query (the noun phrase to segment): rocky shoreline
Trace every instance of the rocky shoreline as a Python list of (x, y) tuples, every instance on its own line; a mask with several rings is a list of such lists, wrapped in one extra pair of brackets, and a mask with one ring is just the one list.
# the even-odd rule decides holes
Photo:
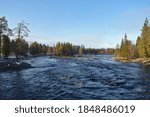
[(27, 63), (20, 61), (19, 62), (15, 60), (16, 61), (11, 61), (5, 60), (7, 61), (4, 60), (2, 61), (0, 61), (0, 72), (9, 71), (14, 71), (26, 69), (31, 68), (33, 67), (28, 63)]
[(117, 61), (126, 62), (137, 62), (143, 64), (145, 66), (150, 66), (150, 58), (130, 58), (118, 57), (113, 58)]

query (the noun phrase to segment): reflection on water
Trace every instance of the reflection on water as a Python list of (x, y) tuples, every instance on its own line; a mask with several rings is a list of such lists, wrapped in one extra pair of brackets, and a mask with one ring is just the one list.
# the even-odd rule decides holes
[(88, 56), (81, 58), (70, 58), (72, 59), (58, 58), (54, 59), (47, 57), (39, 57), (33, 58), (24, 61), (31, 63), (34, 68), (29, 69), (20, 71), (4, 72), (0, 72), (0, 99), (150, 99), (150, 69), (146, 68), (141, 65), (137, 63), (125, 63), (114, 61), (112, 55), (99, 55), (95, 56)]

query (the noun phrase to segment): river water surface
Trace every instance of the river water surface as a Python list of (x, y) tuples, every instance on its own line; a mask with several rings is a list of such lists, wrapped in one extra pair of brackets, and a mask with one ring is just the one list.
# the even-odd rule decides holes
[(150, 99), (150, 69), (144, 67), (138, 63), (124, 63), (113, 60), (113, 55), (94, 55), (92, 56), (88, 56), (80, 58), (51, 58), (47, 56), (41, 57), (31, 58), (24, 61), (31, 64), (34, 68), (18, 71), (0, 72), (0, 99), (102, 99)]

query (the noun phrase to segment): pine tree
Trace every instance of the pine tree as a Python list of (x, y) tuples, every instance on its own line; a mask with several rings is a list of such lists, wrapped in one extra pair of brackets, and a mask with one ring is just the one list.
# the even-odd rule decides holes
[(120, 54), (120, 47), (118, 43), (116, 46), (115, 52), (115, 56), (118, 57), (122, 56)]
[(16, 41), (15, 40), (11, 40), (10, 45), (10, 53), (13, 55), (15, 55), (16, 47)]
[(140, 35), (137, 39), (137, 42), (136, 43), (139, 55), (139, 57), (143, 57), (141, 58), (146, 57), (150, 57), (150, 31), (149, 22), (147, 18), (146, 18), (144, 23), (144, 27), (143, 25), (141, 36)]
[(128, 58), (129, 57), (128, 53), (129, 55), (128, 50), (128, 41), (126, 33), (123, 40), (122, 38), (121, 46), (121, 50), (120, 48), (121, 54), (120, 52), (121, 56), (122, 57)]
[(70, 43), (69, 42), (65, 43), (60, 43), (59, 41), (56, 45), (55, 50), (55, 55), (58, 56), (73, 56), (74, 55), (76, 50), (75, 50), (74, 46)]
[(16, 44), (15, 53), (17, 59), (19, 58), (17, 57), (26, 56), (27, 56), (28, 52), (28, 43), (23, 39), (16, 39), (16, 43), (15, 46)]
[(139, 36), (138, 36), (136, 44), (139, 56), (139, 57), (144, 58), (142, 57), (146, 57), (145, 44), (143, 39)]
[(0, 58), (2, 53), (1, 50), (2, 52), (2, 39), (1, 39), (3, 35), (8, 35), (8, 36), (12, 34), (12, 33), (11, 29), (8, 28), (8, 24), (6, 18), (4, 17), (0, 17)]
[(46, 44), (41, 44), (35, 41), (36, 42), (33, 42), (30, 44), (29, 51), (31, 55), (36, 55), (43, 54), (47, 54), (49, 50), (50, 47), (45, 45)]
[(82, 44), (79, 49), (79, 55), (82, 56), (84, 52), (84, 46)]
[(2, 53), (4, 57), (8, 57), (10, 52), (10, 40), (8, 36), (7, 35), (3, 35), (2, 44)]
[(145, 49), (145, 51), (146, 57), (150, 57), (150, 48), (149, 50), (150, 46), (150, 34), (149, 30), (150, 32), (149, 27), (149, 23), (147, 18), (146, 17), (142, 31), (141, 38), (142, 39), (144, 44), (143, 45)]
[(119, 49), (119, 44), (117, 44), (115, 52), (115, 56), (118, 57), (123, 57), (127, 59), (132, 58), (138, 57), (137, 47), (133, 44), (132, 43), (130, 40), (129, 41), (126, 33), (123, 39), (122, 39), (120, 48)]

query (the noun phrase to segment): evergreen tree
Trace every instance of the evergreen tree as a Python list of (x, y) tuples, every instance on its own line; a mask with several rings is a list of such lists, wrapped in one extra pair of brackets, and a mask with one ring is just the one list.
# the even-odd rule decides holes
[(146, 57), (145, 44), (143, 39), (139, 36), (138, 36), (136, 44), (139, 56), (139, 57), (144, 58), (142, 57)]
[(47, 54), (49, 50), (49, 46), (44, 45), (46, 44), (41, 44), (37, 42), (32, 42), (30, 45), (29, 51), (31, 55), (36, 55), (43, 54)]
[(115, 56), (118, 57), (120, 57), (121, 56), (120, 51), (120, 47), (118, 43), (116, 46), (115, 52)]
[(119, 49), (119, 44), (117, 44), (115, 52), (115, 56), (118, 57), (123, 57), (127, 59), (130, 58), (134, 58), (138, 57), (138, 53), (136, 45), (132, 44), (133, 43), (129, 40), (128, 39), (127, 35), (125, 34), (124, 38), (122, 39), (120, 48)]
[(10, 53), (13, 55), (15, 55), (16, 47), (16, 41), (15, 40), (11, 40), (10, 45)]
[(8, 36), (12, 34), (12, 33), (11, 29), (8, 28), (8, 24), (6, 18), (4, 17), (0, 17), (0, 56), (1, 58), (2, 50), (2, 39), (1, 39), (3, 35), (8, 35)]
[(147, 18), (146, 17), (142, 31), (141, 38), (143, 40), (144, 44), (145, 51), (146, 55), (146, 57), (150, 56), (149, 53), (150, 55), (149, 50), (149, 45), (150, 47), (149, 43), (150, 44), (149, 40), (150, 42), (149, 35), (149, 23)]
[(150, 57), (150, 29), (148, 19), (146, 18), (144, 23), (144, 27), (143, 25), (141, 36), (140, 35), (137, 39), (137, 42), (136, 43), (139, 55), (139, 57)]
[(55, 55), (58, 56), (73, 56), (75, 53), (74, 47), (71, 43), (67, 42), (68, 43), (62, 43), (58, 42), (56, 45), (55, 50)]
[(2, 53), (4, 57), (8, 57), (10, 52), (10, 40), (8, 36), (7, 35), (3, 35), (2, 44)]
[(62, 55), (63, 47), (62, 49), (62, 45), (59, 41), (57, 44), (56, 42), (55, 53), (56, 56), (61, 56)]
[(23, 56), (27, 56), (28, 52), (28, 43), (23, 39), (19, 39), (21, 38), (17, 39), (16, 38), (16, 42), (15, 46), (16, 44), (15, 53), (17, 60), (20, 55), (20, 57)]
[(120, 56), (122, 56), (123, 58), (124, 52), (124, 48), (125, 50), (124, 45), (124, 39), (122, 39), (120, 49)]
[(35, 55), (36, 55), (40, 52), (37, 51), (39, 51), (38, 47), (38, 43), (36, 42), (34, 42), (30, 44), (30, 54)]
[(73, 50), (74, 52), (72, 53), (76, 54), (80, 54), (79, 53), (80, 46), (76, 45), (73, 46)]
[(79, 49), (79, 54), (81, 57), (84, 53), (85, 48), (84, 47), (82, 44)]
[(129, 44), (126, 33), (123, 40), (122, 38), (121, 47), (121, 56), (127, 58), (129, 57), (128, 48), (128, 42)]

